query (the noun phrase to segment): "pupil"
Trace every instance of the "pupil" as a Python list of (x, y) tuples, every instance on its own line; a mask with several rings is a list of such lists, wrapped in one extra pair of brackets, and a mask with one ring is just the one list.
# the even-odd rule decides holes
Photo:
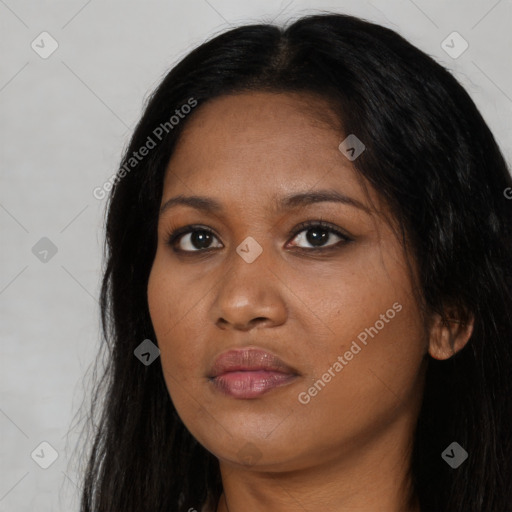
[[(316, 245), (316, 244), (320, 245), (323, 242), (328, 238), (328, 234), (326, 230), (324, 229), (312, 228), (307, 231), (307, 235), (306, 237), (308, 242), (312, 245)], [(312, 233), (315, 235), (310, 236), (310, 233)], [(322, 233), (319, 235), (317, 234)]]
[(195, 231), (192, 235), (192, 244), (196, 246), (196, 248), (207, 248), (209, 244), (211, 241), (211, 236), (208, 232), (202, 231)]

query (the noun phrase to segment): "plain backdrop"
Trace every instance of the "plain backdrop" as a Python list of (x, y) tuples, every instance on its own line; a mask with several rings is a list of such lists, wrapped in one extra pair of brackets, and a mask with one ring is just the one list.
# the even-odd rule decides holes
[[(508, 0), (464, 0), (280, 1), (190, 0), (186, 1), (80, 0), (54, 1), (0, 0), (0, 151), (1, 173), (0, 202), (1, 244), (0, 306), (1, 310), (0, 417), (0, 511), (78, 511), (79, 496), (78, 457), (74, 454), (80, 430), (75, 417), (90, 389), (88, 371), (98, 351), (100, 340), (98, 298), (102, 264), (103, 222), (106, 201), (95, 199), (92, 192), (113, 174), (147, 96), (179, 58), (210, 37), (235, 25), (262, 21), (280, 23), (303, 14), (326, 10), (357, 15), (393, 29), (452, 71), (476, 102), (510, 164), (512, 152), (512, 76), (509, 57), (512, 46), (512, 2)], [(460, 51), (467, 42), (468, 48), (460, 56), (449, 55), (441, 45), (455, 30), (459, 34), (451, 45)]]

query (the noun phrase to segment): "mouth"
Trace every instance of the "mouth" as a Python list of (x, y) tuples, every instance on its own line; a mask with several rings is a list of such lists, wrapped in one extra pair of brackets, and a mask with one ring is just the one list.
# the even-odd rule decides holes
[(216, 389), (222, 393), (240, 399), (249, 399), (258, 397), (276, 388), (284, 386), (295, 380), (299, 375), (297, 371), (269, 352), (257, 349), (242, 349), (228, 351), (222, 354), (216, 359), (208, 377)]

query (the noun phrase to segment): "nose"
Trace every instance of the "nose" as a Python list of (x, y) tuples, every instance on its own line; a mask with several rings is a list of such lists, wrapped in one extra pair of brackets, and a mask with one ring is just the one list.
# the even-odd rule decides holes
[(233, 329), (247, 331), (259, 326), (266, 327), (274, 327), (282, 324), (286, 321), (287, 311), (285, 296), (285, 287), (283, 281), (279, 276), (278, 266), (272, 257), (270, 249), (264, 251), (250, 264), (234, 251), (231, 255), (227, 271), (218, 288), (212, 306), (212, 313), (215, 324), (222, 329)]

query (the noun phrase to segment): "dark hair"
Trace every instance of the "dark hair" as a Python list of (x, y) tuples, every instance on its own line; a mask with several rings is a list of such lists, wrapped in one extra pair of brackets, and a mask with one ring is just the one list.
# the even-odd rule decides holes
[[(142, 365), (133, 351), (145, 338), (156, 342), (147, 304), (147, 282), (157, 246), (157, 224), (165, 170), (183, 128), (208, 99), (246, 91), (293, 92), (319, 95), (335, 110), (345, 134), (356, 134), (367, 149), (354, 163), (357, 172), (369, 182), (389, 205), (419, 269), (419, 288), (426, 310), (465, 322), (473, 316), (475, 329), (466, 347), (445, 362), (429, 358), (424, 398), (417, 426), (412, 461), (413, 480), (423, 512), (506, 512), (512, 505), (512, 204), (504, 195), (512, 180), (503, 157), (489, 129), (469, 95), (446, 69), (393, 31), (354, 17), (336, 14), (320, 14), (301, 18), (284, 28), (264, 24), (243, 26), (224, 32), (193, 50), (169, 72), (149, 99), (125, 153), (109, 199), (106, 227), (105, 265), (101, 293), (102, 326), (108, 361), (96, 390), (91, 415), (99, 418), (84, 480), (81, 512), (123, 512), (199, 510), (208, 497), (215, 504), (222, 490), (217, 459), (193, 438), (178, 416), (167, 391), (160, 364)], [(458, 469), (452, 469), (440, 455), (454, 440), (467, 450), (469, 457)], [(168, 122), (172, 115), (193, 99), (199, 105), (176, 124)], [(130, 159), (150, 138), (158, 144), (135, 165)]]

